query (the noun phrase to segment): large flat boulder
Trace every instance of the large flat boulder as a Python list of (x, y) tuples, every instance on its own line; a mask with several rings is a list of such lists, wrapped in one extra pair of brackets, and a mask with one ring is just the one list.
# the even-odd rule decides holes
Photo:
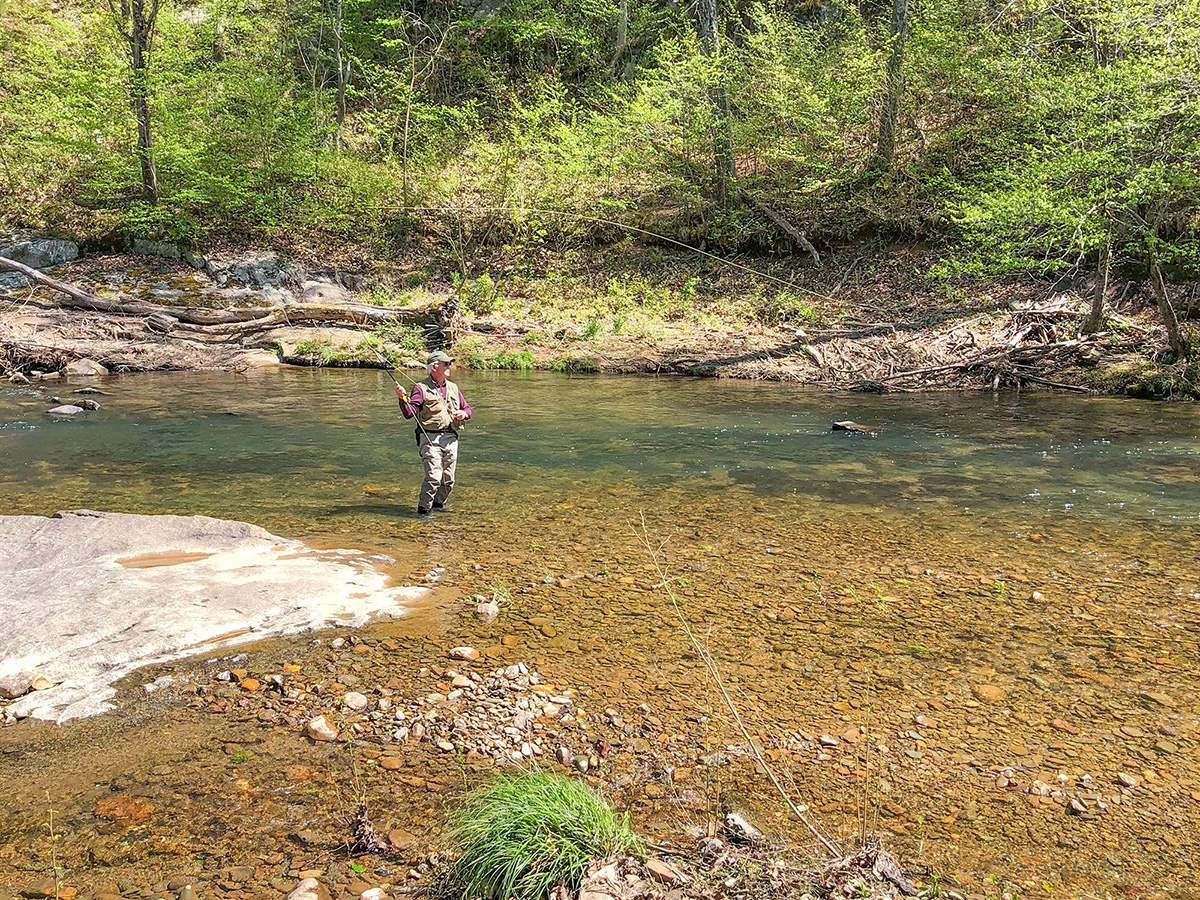
[(321, 551), (274, 535), (254, 525), (199, 516), (149, 516), (77, 510), (49, 517), (0, 515), (0, 614), (9, 625), (0, 631), (0, 678), (28, 674), (54, 686), (28, 693), (7, 705), (8, 713), (61, 722), (112, 708), (113, 682), (142, 666), (241, 641), (335, 624), (361, 625), (374, 616), (397, 616), (426, 589), (393, 585), (377, 566), (392, 560), (352, 550)]
[[(53, 267), (78, 258), (79, 246), (71, 241), (48, 238), (32, 238), (0, 244), (0, 256), (39, 270)], [(20, 288), (28, 286), (30, 282), (26, 276), (16, 272), (4, 271), (0, 273), (0, 287)]]

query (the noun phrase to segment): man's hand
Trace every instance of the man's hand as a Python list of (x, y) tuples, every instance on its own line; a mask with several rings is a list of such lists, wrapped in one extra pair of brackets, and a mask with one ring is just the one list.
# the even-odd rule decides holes
[(462, 421), (466, 419), (466, 414), (463, 410), (459, 410), (454, 412), (454, 419), (457, 421)]
[(407, 395), (404, 387), (397, 382), (395, 385), (395, 391), (398, 398), (403, 401), (407, 402)]

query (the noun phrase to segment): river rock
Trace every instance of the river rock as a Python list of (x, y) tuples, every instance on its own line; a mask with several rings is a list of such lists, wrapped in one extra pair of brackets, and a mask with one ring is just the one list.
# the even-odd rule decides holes
[(351, 692), (346, 694), (343, 698), (343, 704), (348, 708), (352, 710), (359, 711), (366, 709), (370, 701), (366, 696), (358, 692)]
[(83, 407), (72, 404), (64, 404), (53, 408), (48, 411), (49, 415), (54, 415), (66, 417), (74, 416), (84, 411)]
[(150, 801), (140, 797), (132, 797), (122, 793), (102, 798), (96, 803), (94, 814), (98, 817), (123, 825), (130, 825), (146, 820), (153, 814), (155, 807)]
[(97, 401), (86, 398), (76, 400), (73, 404), (85, 410), (95, 411), (101, 409), (100, 405)]
[(350, 300), (350, 296), (344, 288), (339, 285), (318, 281), (305, 281), (301, 286), (301, 300), (306, 303), (329, 304), (342, 304)]
[(253, 349), (238, 353), (234, 365), (242, 369), (253, 369), (270, 368), (283, 365), (277, 353), (264, 349)]
[(759, 843), (764, 839), (761, 831), (751, 824), (740, 813), (730, 811), (725, 817), (723, 823), (724, 831), (732, 840), (742, 843)]
[(449, 658), (459, 659), (469, 661), (475, 661), (479, 659), (480, 655), (479, 651), (474, 648), (464, 646), (451, 649), (448, 653)]
[(337, 729), (332, 726), (324, 716), (317, 716), (309, 721), (305, 727), (305, 731), (312, 740), (320, 742), (327, 742), (336, 740), (338, 734)]
[(651, 877), (660, 882), (673, 886), (681, 885), (687, 883), (688, 879), (680, 870), (665, 861), (650, 857), (645, 863), (646, 871)]
[(875, 433), (869, 427), (861, 425), (852, 421), (847, 420), (832, 423), (831, 431), (836, 433), (867, 434)]
[(978, 700), (991, 703), (997, 703), (1002, 701), (1007, 697), (1007, 692), (1002, 688), (993, 684), (981, 684), (973, 687), (972, 690)]
[(486, 601), (478, 603), (477, 612), (478, 618), (485, 624), (490, 624), (498, 618), (499, 612), (499, 606), (497, 602), (493, 601)]
[(66, 375), (87, 376), (103, 376), (109, 374), (109, 370), (97, 361), (90, 359), (77, 359), (67, 364), (65, 371)]
[(182, 259), (182, 251), (178, 245), (170, 242), (145, 239), (138, 238), (133, 241), (130, 249), (133, 254), (169, 259)]
[(287, 896), (287, 900), (330, 900), (329, 891), (315, 878), (310, 877), (300, 881)]
[(0, 677), (0, 699), (13, 699), (22, 696), (32, 690), (33, 673), (28, 671), (20, 671)]

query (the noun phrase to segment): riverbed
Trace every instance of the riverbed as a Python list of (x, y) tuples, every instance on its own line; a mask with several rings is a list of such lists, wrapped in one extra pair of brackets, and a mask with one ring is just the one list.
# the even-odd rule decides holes
[[(453, 513), (423, 520), (413, 514), (418, 469), (412, 431), (400, 418), (383, 372), (285, 369), (246, 373), (151, 374), (99, 380), (101, 409), (63, 422), (46, 415), (50, 392), (66, 398), (81, 382), (0, 392), (0, 510), (33, 515), (80, 507), (138, 513), (200, 514), (245, 521), (314, 545), (387, 553), (401, 582), (444, 567), (443, 591), (412, 617), (362, 631), (368, 651), (333, 650), (329, 633), (253, 647), (241, 662), (195, 660), (128, 684), (125, 710), (54, 730), (16, 726), (0, 734), (6, 782), (19, 785), (2, 833), (14, 851), (0, 860), (0, 880), (17, 889), (46, 858), (46, 810), (55, 808), (76, 837), (72, 863), (83, 887), (103, 880), (97, 869), (136, 870), (140, 852), (156, 873), (205, 871), (226, 862), (300, 872), (290, 830), (336, 818), (335, 783), (363, 767), (368, 791), (395, 802), (395, 824), (430, 830), (444, 802), (482, 771), (409, 746), (400, 783), (365, 757), (310, 744), (247, 699), (138, 693), (141, 682), (167, 674), (196, 685), (222, 669), (334, 668), (370, 688), (393, 681), (396, 694), (432, 689), (447, 648), (467, 644), (491, 651), (479, 669), (523, 663), (575, 694), (615, 753), (592, 774), (650, 832), (668, 834), (709, 815), (711, 798), (747, 810), (771, 834), (803, 844), (804, 834), (758, 771), (682, 624), (706, 647), (756, 743), (830, 836), (880, 832), (904, 860), (981, 895), (1178, 896), (1192, 885), (1200, 823), (1200, 679), (1194, 671), (1200, 615), (1200, 440), (1191, 406), (1049, 396), (820, 394), (770, 383), (466, 373), (459, 380), (477, 414), (464, 434)], [(137, 793), (162, 812), (182, 802), (205, 832), (151, 817), (163, 847), (94, 824), (98, 792)], [(476, 595), (500, 602), (500, 619), (486, 626), (473, 615)], [(635, 734), (605, 731), (609, 710), (639, 725)], [(832, 421), (857, 420), (874, 434), (831, 434)], [(323, 773), (313, 782), (285, 774), (299, 765)]]

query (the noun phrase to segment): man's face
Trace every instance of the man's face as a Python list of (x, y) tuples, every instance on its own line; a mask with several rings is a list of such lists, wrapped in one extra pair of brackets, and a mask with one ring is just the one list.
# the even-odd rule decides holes
[(431, 374), (436, 381), (440, 382), (445, 380), (451, 368), (451, 364), (445, 362), (437, 361), (431, 364), (430, 369)]

